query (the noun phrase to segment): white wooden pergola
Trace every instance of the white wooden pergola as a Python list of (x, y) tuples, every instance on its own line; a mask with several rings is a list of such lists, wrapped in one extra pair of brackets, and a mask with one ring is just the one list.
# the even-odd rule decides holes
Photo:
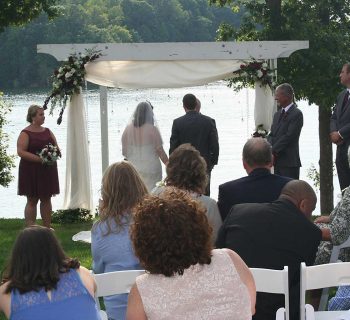
[[(202, 85), (211, 82), (228, 78), (233, 76), (232, 72), (238, 69), (241, 61), (254, 59), (259, 60), (268, 60), (271, 68), (277, 69), (277, 59), (288, 57), (295, 51), (309, 48), (309, 41), (252, 41), (248, 42), (218, 42), (154, 43), (104, 43), (82, 44), (39, 44), (36, 52), (50, 54), (59, 61), (66, 60), (71, 53), (78, 52), (84, 53), (86, 49), (92, 49), (101, 50), (103, 55), (95, 62), (88, 64), (86, 68), (87, 72), (86, 79), (91, 82), (100, 85), (101, 146), (102, 158), (102, 171), (106, 169), (109, 164), (108, 135), (108, 114), (107, 87), (132, 88), (164, 88), (183, 87), (191, 85)], [(70, 177), (73, 182), (76, 177)]]

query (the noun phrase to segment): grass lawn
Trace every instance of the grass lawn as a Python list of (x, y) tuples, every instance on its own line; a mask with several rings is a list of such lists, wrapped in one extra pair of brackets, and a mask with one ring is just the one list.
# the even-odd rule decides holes
[[(52, 226), (55, 230), (56, 235), (63, 247), (67, 255), (78, 259), (82, 265), (91, 270), (92, 264), (91, 249), (90, 244), (72, 241), (72, 236), (79, 231), (90, 230), (92, 226), (92, 222), (86, 223), (62, 224), (63, 225), (56, 224), (52, 224)], [(0, 219), (0, 270), (3, 271), (15, 240), (19, 231), (23, 229), (24, 225), (24, 219)], [(6, 318), (0, 313), (0, 320), (5, 320)], [(40, 219), (37, 224), (41, 224)]]

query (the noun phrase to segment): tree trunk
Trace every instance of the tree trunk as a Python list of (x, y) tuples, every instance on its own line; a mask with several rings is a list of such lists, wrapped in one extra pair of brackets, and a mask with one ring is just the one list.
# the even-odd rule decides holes
[(328, 215), (333, 209), (334, 205), (333, 200), (334, 202), (333, 196), (334, 192), (333, 185), (333, 163), (332, 148), (332, 144), (329, 137), (330, 121), (331, 111), (325, 107), (319, 106), (319, 134), (320, 156), (319, 164), (320, 172), (320, 191), (321, 215)]

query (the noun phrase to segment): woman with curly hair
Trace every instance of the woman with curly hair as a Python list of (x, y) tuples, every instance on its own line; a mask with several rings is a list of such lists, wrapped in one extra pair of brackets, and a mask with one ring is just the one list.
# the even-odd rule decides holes
[(96, 289), (96, 285), (89, 271), (80, 265), (78, 260), (67, 257), (51, 229), (44, 227), (33, 225), (21, 231), (16, 240), (9, 263), (4, 272), (2, 281), (5, 283), (0, 286), (0, 309), (10, 320), (38, 320), (43, 319), (58, 320), (62, 319), (69, 320), (81, 319), (88, 320), (96, 320), (100, 319), (93, 296)]
[[(102, 182), (99, 220), (93, 225), (91, 236), (91, 246), (93, 261), (93, 271), (96, 273), (101, 273), (124, 270), (140, 269), (139, 262), (133, 252), (129, 234), (129, 226), (133, 218), (133, 210), (135, 206), (143, 200), (144, 196), (148, 193), (145, 185), (136, 170), (130, 162), (123, 161), (112, 164), (108, 167), (103, 175)], [(127, 304), (127, 294), (104, 297), (104, 301), (109, 319), (125, 319), (126, 308)]]
[(255, 286), (252, 274), (241, 258), (234, 252), (228, 249), (213, 249), (211, 239), (212, 229), (202, 207), (185, 192), (175, 188), (168, 188), (159, 196), (149, 196), (136, 208), (134, 222), (131, 226), (131, 237), (135, 252), (147, 273), (138, 277), (130, 292), (127, 313), (127, 320), (154, 319), (232, 319), (241, 320), (250, 319), (255, 309)]
[[(213, 241), (215, 242), (218, 232), (218, 231), (222, 224), (222, 220), (220, 214), (216, 201), (208, 196), (204, 195), (206, 188), (208, 179), (207, 174), (207, 167), (204, 158), (200, 155), (199, 151), (189, 144), (182, 144), (171, 153), (168, 164), (166, 168), (167, 176), (165, 180), (165, 186), (173, 186), (188, 192), (191, 197), (199, 201), (206, 209), (206, 213), (213, 230)], [(154, 194), (159, 194), (164, 191), (164, 187), (158, 186), (151, 192)]]

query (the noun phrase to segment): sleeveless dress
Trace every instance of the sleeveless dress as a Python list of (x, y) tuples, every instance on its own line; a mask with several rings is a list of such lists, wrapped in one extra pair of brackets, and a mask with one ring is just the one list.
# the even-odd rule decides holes
[(162, 275), (146, 274), (137, 277), (136, 282), (143, 304), (146, 315), (149, 320), (171, 319), (186, 320), (208, 319), (217, 320), (233, 319), (238, 320), (246, 320), (251, 319), (251, 304), (248, 290), (241, 280), (229, 255), (225, 249), (216, 249), (212, 251), (212, 262), (208, 265), (195, 265), (185, 270), (183, 275), (177, 275), (170, 277), (166, 277)]
[[(52, 165), (46, 165), (21, 159), (19, 164), (18, 187), (18, 195), (24, 195), (30, 197), (49, 197), (60, 193), (57, 166), (57, 162)], [(49, 143), (54, 144), (54, 141), (51, 136), (49, 129), (45, 128), (45, 130), (41, 132), (32, 132), (25, 129), (21, 131), (24, 132), (28, 135), (29, 139), (28, 152), (35, 154), (41, 151), (43, 147)]]
[(32, 291), (22, 294), (15, 290), (11, 290), (11, 305), (10, 320), (70, 320), (84, 319), (85, 320), (100, 320), (95, 301), (83, 284), (76, 270), (72, 269), (69, 272), (61, 274), (60, 279), (57, 284), (57, 289), (51, 291), (51, 302), (47, 294), (43, 288), (38, 291)]

